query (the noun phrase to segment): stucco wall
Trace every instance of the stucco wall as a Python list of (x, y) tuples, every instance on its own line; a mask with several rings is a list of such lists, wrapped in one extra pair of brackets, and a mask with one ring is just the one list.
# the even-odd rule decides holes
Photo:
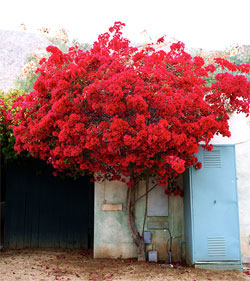
[[(106, 182), (102, 184), (96, 183), (95, 186), (95, 220), (94, 243), (94, 258), (101, 258), (106, 257), (113, 258), (129, 258), (137, 256), (136, 249), (127, 225), (126, 206), (126, 201), (127, 185), (119, 182), (115, 181), (113, 182)], [(149, 221), (168, 221), (170, 230), (174, 237), (172, 249), (172, 257), (173, 261), (180, 261), (180, 240), (183, 240), (184, 229), (183, 198), (172, 196), (169, 199), (169, 215), (166, 217), (147, 217), (145, 230), (148, 230), (147, 225)], [(159, 260), (168, 260), (168, 255), (166, 250), (167, 242), (169, 235), (167, 231), (162, 229), (154, 230), (150, 229), (152, 236), (152, 244), (147, 245), (147, 250), (151, 250), (153, 246), (158, 252), (158, 256)], [(136, 221), (138, 228), (141, 232), (143, 220), (143, 216), (145, 211), (145, 197), (137, 202), (136, 209)], [(102, 203), (118, 204), (123, 203), (123, 211), (102, 211)], [(142, 182), (139, 187), (137, 197), (142, 196), (145, 192), (145, 186)], [(160, 189), (164, 187), (156, 187)]]
[(237, 176), (238, 179), (237, 184), (238, 188), (239, 208), (240, 232), (241, 242), (241, 246), (242, 262), (245, 263), (250, 262), (250, 118), (246, 118), (244, 114), (232, 114), (229, 123), (232, 134), (230, 138), (215, 137), (212, 143), (217, 144), (235, 144), (236, 148), (236, 154)]
[[(132, 238), (128, 229), (126, 216), (125, 203), (127, 189), (126, 185), (120, 182), (115, 181), (111, 182), (106, 182), (102, 184), (95, 183), (95, 199), (94, 222), (94, 258), (117, 258), (121, 257), (123, 258), (136, 257), (136, 250), (133, 244)], [(118, 204), (123, 203), (123, 211), (102, 211), (102, 203)]]

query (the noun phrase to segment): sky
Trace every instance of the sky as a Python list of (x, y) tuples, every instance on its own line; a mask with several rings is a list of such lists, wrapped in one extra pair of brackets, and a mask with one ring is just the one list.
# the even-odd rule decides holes
[[(93, 43), (97, 38), (98, 34), (106, 32), (111, 25), (116, 21), (121, 21), (125, 23), (124, 34), (127, 38), (133, 42), (141, 42), (148, 41), (149, 37), (155, 40), (163, 35), (168, 39), (173, 38), (184, 42), (187, 47), (218, 50), (222, 50), (236, 44), (250, 44), (250, 0), (150, 0), (86, 0), (44, 0), (40, 1), (34, 0), (2, 0), (0, 6), (1, 15), (0, 18), (0, 29), (11, 30), (21, 30), (19, 26), (23, 23), (27, 26), (29, 31), (35, 31), (41, 27), (45, 27), (55, 29), (65, 28), (71, 36), (78, 39), (83, 42)], [(141, 34), (145, 29), (147, 32), (147, 36)]]

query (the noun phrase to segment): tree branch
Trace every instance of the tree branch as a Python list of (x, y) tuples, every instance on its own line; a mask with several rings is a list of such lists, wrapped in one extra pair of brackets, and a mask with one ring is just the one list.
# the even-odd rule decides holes
[(148, 191), (149, 181), (149, 177), (147, 174), (146, 183), (146, 194), (145, 192), (146, 196), (145, 209), (144, 218), (142, 230), (141, 236), (144, 238), (144, 232), (146, 219), (147, 215), (148, 201)]
[(132, 188), (128, 188), (127, 194), (126, 211), (127, 215), (128, 225), (134, 241), (137, 246), (139, 246), (140, 238), (140, 236), (137, 230), (135, 223), (135, 217), (132, 215), (131, 210), (131, 198)]
[(134, 204), (138, 201), (145, 196), (157, 186), (157, 182), (154, 186), (149, 189), (146, 193), (139, 197), (135, 200)]

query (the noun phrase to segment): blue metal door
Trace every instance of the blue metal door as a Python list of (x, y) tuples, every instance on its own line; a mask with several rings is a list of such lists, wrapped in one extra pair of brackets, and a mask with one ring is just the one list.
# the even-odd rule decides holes
[(236, 180), (235, 153), (234, 146), (215, 146), (212, 151), (205, 151), (202, 147), (198, 154), (198, 160), (202, 163), (202, 167), (199, 171), (192, 168), (191, 173), (193, 220), (193, 235), (194, 233), (193, 246), (194, 262), (205, 261), (232, 261), (241, 259), (240, 248), (238, 209), (238, 204)]

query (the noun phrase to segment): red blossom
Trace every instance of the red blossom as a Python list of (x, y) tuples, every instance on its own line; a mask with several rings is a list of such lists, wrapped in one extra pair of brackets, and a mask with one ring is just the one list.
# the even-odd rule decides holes
[(202, 164), (203, 163), (199, 162), (195, 164), (194, 167), (194, 168), (198, 170), (199, 169), (201, 169), (202, 165)]
[[(216, 81), (208, 88), (205, 78), (216, 69), (216, 65), (207, 65), (201, 57), (193, 57), (186, 52), (183, 42), (172, 43), (169, 51), (155, 51), (151, 46), (142, 50), (130, 46), (130, 41), (122, 37), (121, 29), (124, 24), (117, 22), (108, 32), (100, 35), (90, 51), (85, 52), (75, 47), (70, 48), (68, 53), (63, 53), (57, 48), (50, 45), (47, 49), (51, 54), (48, 59), (43, 59), (37, 72), (39, 76), (34, 86), (35, 90), (18, 101), (14, 105), (19, 111), (14, 118), (16, 125), (13, 129), (16, 139), (15, 150), (19, 152), (26, 150), (32, 155), (45, 160), (55, 168), (57, 172), (66, 172), (71, 175), (82, 174), (86, 172), (99, 173), (97, 180), (103, 179), (125, 181), (130, 186), (134, 186), (136, 177), (147, 175), (156, 177), (159, 185), (167, 186), (169, 178), (176, 177), (195, 163), (195, 168), (202, 168), (194, 155), (203, 141), (206, 150), (212, 149), (209, 143), (215, 134), (230, 136), (228, 121), (228, 107), (235, 111), (249, 113), (250, 83), (243, 75), (235, 75), (227, 73), (216, 74)], [(246, 73), (249, 69), (248, 65), (236, 66), (221, 59), (217, 59), (216, 64), (225, 68)], [(165, 38), (160, 37), (158, 44)], [(180, 190), (174, 192), (182, 195)]]
[(164, 36), (160, 37), (157, 41), (157, 44), (163, 43), (164, 41)]

